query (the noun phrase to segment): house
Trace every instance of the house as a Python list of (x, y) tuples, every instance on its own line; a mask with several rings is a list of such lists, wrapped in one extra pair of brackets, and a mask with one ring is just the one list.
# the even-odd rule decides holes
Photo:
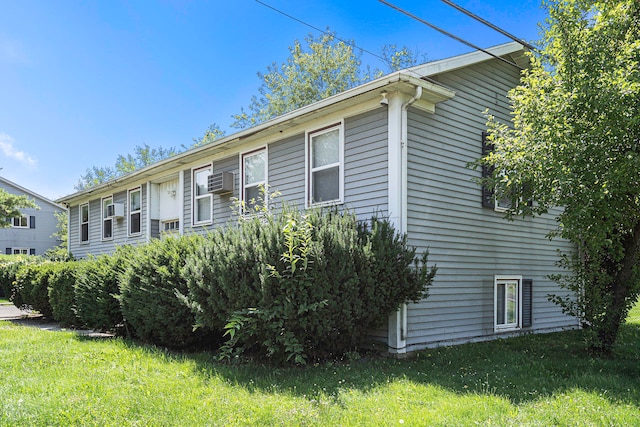
[(232, 215), (233, 198), (247, 201), (256, 195), (261, 183), (281, 192), (284, 198), (302, 208), (329, 204), (347, 206), (364, 220), (376, 212), (389, 217), (400, 231), (407, 233), (410, 245), (430, 250), (430, 261), (439, 267), (428, 300), (402, 307), (390, 318), (388, 328), (378, 332), (393, 353), (403, 353), (433, 346), (483, 340), (527, 332), (542, 332), (577, 327), (577, 321), (548, 300), (548, 294), (561, 291), (547, 276), (556, 272), (557, 249), (572, 250), (566, 241), (550, 241), (544, 236), (555, 227), (554, 215), (505, 221), (499, 202), (487, 204), (481, 188), (472, 180), (482, 173), (466, 166), (481, 155), (486, 108), (503, 122), (511, 119), (506, 93), (518, 84), (521, 68), (528, 64), (522, 45), (510, 42), (487, 50), (510, 63), (478, 51), (399, 71), (273, 119), (265, 123), (183, 153), (104, 184), (58, 199), (69, 208), (69, 249), (77, 256), (112, 252), (117, 245), (142, 243), (167, 233), (204, 233), (209, 229), (226, 223)]
[(8, 193), (16, 195), (24, 195), (34, 200), (39, 209), (27, 208), (21, 210), (23, 216), (16, 218), (10, 218), (11, 224), (8, 228), (0, 228), (0, 244), (4, 249), (4, 254), (15, 254), (40, 255), (60, 244), (58, 240), (52, 236), (57, 230), (57, 220), (54, 213), (66, 211), (64, 207), (54, 202), (0, 176), (0, 187)]

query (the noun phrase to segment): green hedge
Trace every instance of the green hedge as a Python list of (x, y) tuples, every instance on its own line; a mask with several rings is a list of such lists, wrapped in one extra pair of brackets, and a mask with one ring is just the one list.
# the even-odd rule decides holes
[(124, 319), (131, 325), (134, 334), (144, 341), (163, 346), (176, 348), (185, 347), (199, 343), (204, 339), (203, 331), (194, 331), (194, 317), (189, 308), (180, 301), (177, 295), (187, 293), (187, 286), (180, 274), (186, 258), (195, 248), (201, 244), (202, 238), (197, 236), (182, 236), (154, 240), (148, 244), (134, 248), (129, 256), (129, 260), (120, 280), (120, 292), (119, 299)]
[(26, 255), (0, 255), (0, 296), (1, 296), (13, 301), (13, 296), (16, 274), (21, 265), (31, 263), (40, 262), (40, 258)]
[(303, 213), (285, 207), (281, 215), (264, 214), (241, 222), (236, 226), (213, 232), (187, 260), (183, 274), (189, 286), (188, 300), (200, 327), (214, 329), (224, 325), (230, 338), (225, 350), (249, 350), (278, 363), (289, 362), (304, 363), (309, 359), (321, 359), (338, 356), (357, 347), (371, 330), (382, 325), (391, 313), (403, 303), (424, 298), (435, 273), (435, 268), (427, 268), (427, 253), (417, 258), (415, 249), (407, 247), (406, 237), (398, 235), (388, 221), (374, 218), (368, 226), (360, 223), (354, 215), (333, 210), (319, 210)]
[(40, 267), (48, 279), (48, 284), (47, 289), (52, 312), (52, 318), (64, 326), (81, 326), (82, 322), (76, 315), (76, 306), (74, 293), (75, 277), (77, 266), (77, 262), (71, 261), (66, 262), (58, 262), (44, 263)]
[(86, 326), (93, 329), (102, 330), (118, 331), (124, 326), (124, 322), (119, 302), (117, 298), (120, 292), (119, 287), (119, 279), (125, 270), (130, 256), (134, 250), (131, 246), (118, 247), (112, 255), (103, 255), (78, 262), (74, 292), (76, 304), (76, 314)]
[(38, 264), (34, 263), (32, 264), (24, 264), (19, 267), (16, 273), (15, 284), (12, 291), (12, 301), (16, 307), (23, 309), (32, 309), (37, 311), (45, 317), (52, 317), (53, 310), (49, 300), (48, 287), (48, 271), (45, 265), (51, 263), (42, 263)]

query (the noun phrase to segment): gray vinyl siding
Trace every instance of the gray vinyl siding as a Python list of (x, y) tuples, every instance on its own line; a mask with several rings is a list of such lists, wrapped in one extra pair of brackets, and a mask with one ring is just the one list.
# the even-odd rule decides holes
[(436, 76), (434, 80), (456, 91), (456, 98), (437, 105), (435, 115), (410, 109), (408, 120), (408, 235), (410, 244), (430, 251), (429, 263), (438, 265), (438, 272), (427, 300), (409, 307), (407, 344), (410, 351), (435, 343), (477, 340), (494, 335), (494, 275), (520, 275), (533, 281), (532, 329), (537, 330), (575, 326), (577, 321), (562, 314), (560, 308), (547, 301), (547, 294), (559, 291), (556, 285), (550, 282), (547, 275), (556, 271), (557, 249), (570, 250), (568, 243), (558, 240), (550, 241), (544, 236), (556, 226), (552, 214), (537, 218), (517, 219), (512, 222), (505, 220), (500, 213), (481, 207), (481, 189), (472, 179), (480, 176), (480, 171), (468, 168), (467, 164), (481, 156), (481, 132), (486, 129), (483, 111), (487, 109), (504, 123), (510, 119), (506, 93), (518, 83), (518, 70), (495, 60)]
[[(2, 245), (2, 254), (6, 253), (7, 248), (17, 248), (35, 250), (35, 255), (42, 255), (48, 250), (53, 248), (60, 243), (56, 238), (51, 237), (57, 230), (57, 220), (55, 217), (55, 212), (62, 212), (63, 209), (47, 199), (39, 197), (24, 191), (21, 188), (3, 180), (0, 180), (0, 188), (4, 189), (7, 193), (17, 195), (25, 195), (34, 200), (39, 209), (28, 208), (20, 209), (23, 214), (29, 217), (27, 228), (23, 228), (9, 227), (0, 229), (0, 245)], [(35, 227), (31, 228), (31, 217), (33, 217), (35, 222)]]
[(277, 191), (281, 193), (280, 197), (291, 205), (300, 209), (304, 209), (305, 205), (305, 134), (301, 134), (270, 144), (268, 148), (268, 164), (269, 168), (268, 177), (269, 184), (272, 191)]
[(345, 119), (344, 186), (344, 196), (346, 206), (354, 211), (360, 219), (369, 219), (374, 213), (384, 218), (388, 213), (388, 150), (387, 146), (388, 134), (388, 118), (387, 109), (383, 107), (375, 110)]
[(234, 199), (240, 199), (240, 194), (239, 187), (240, 183), (239, 164), (239, 155), (235, 155), (222, 159), (213, 162), (213, 172), (232, 172), (234, 176), (234, 183), (232, 193), (219, 195), (215, 194), (213, 196), (213, 222), (214, 226), (219, 226), (227, 224), (231, 219), (233, 215)]

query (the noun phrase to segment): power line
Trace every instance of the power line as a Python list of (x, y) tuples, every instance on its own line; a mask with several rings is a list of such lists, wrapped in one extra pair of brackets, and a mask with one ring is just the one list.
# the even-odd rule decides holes
[(470, 17), (480, 22), (496, 31), (517, 42), (521, 44), (531, 50), (537, 50), (536, 47), (525, 41), (513, 35), (491, 23), (475, 14), (467, 10), (450, 0), (440, 0), (450, 6), (465, 14)]
[(487, 50), (482, 48), (456, 36), (437, 26), (425, 20), (414, 15), (407, 11), (400, 8), (385, 0), (378, 0), (382, 3), (408, 16), (413, 19), (418, 21), (443, 34), (470, 47), (474, 49), (479, 50), (493, 57), (521, 70), (523, 69), (516, 64)]

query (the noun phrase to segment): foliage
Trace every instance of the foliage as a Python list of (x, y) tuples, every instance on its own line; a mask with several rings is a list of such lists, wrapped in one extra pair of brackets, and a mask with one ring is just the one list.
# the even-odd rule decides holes
[(81, 322), (76, 315), (76, 306), (74, 294), (75, 275), (77, 267), (77, 263), (72, 261), (70, 262), (60, 262), (44, 263), (39, 266), (42, 271), (41, 274), (46, 275), (47, 279), (47, 290), (52, 312), (52, 317), (63, 326), (80, 326)]
[[(355, 47), (353, 42), (341, 40), (333, 32), (327, 32), (316, 38), (310, 33), (305, 39), (306, 47), (297, 39), (289, 49), (289, 56), (284, 64), (274, 63), (267, 67), (266, 73), (257, 73), (261, 83), (258, 96), (253, 96), (247, 112), (243, 108), (240, 113), (232, 116), (236, 120), (230, 126), (241, 129), (247, 128), (357, 86), (383, 74), (380, 70), (363, 69), (361, 65), (361, 51)], [(406, 47), (398, 50), (395, 44), (383, 47), (383, 56), (391, 72), (403, 67), (413, 65), (416, 61), (414, 53)]]
[(22, 216), (21, 208), (39, 208), (32, 199), (24, 195), (16, 195), (9, 193), (5, 190), (0, 188), (0, 228), (5, 228), (11, 226), (11, 219)]
[(313, 364), (302, 369), (295, 367), (274, 369), (261, 363), (231, 365), (219, 363), (208, 353), (181, 354), (138, 345), (123, 339), (81, 339), (73, 332), (50, 332), (5, 322), (1, 324), (0, 358), (4, 374), (0, 387), (2, 402), (0, 426), (202, 426), (217, 423), (232, 426), (331, 426), (427, 425), (440, 426), (634, 426), (640, 418), (640, 381), (637, 373), (640, 362), (640, 311), (636, 307), (628, 324), (624, 325), (613, 358), (591, 358), (584, 351), (581, 331), (531, 335), (488, 342), (426, 350), (406, 359), (368, 357), (352, 362)]
[(114, 330), (123, 325), (124, 321), (117, 296), (119, 292), (119, 278), (127, 267), (128, 260), (134, 249), (129, 246), (122, 246), (117, 248), (113, 254), (100, 256), (83, 260), (78, 262), (74, 292), (76, 303), (76, 311), (77, 315), (87, 327), (99, 330)]
[(60, 243), (53, 248), (48, 249), (44, 254), (44, 258), (54, 261), (69, 261), (73, 260), (73, 256), (68, 251), (68, 212), (55, 212), (54, 215), (57, 221), (56, 232), (51, 237), (56, 239)]
[(187, 148), (198, 147), (209, 143), (224, 137), (226, 133), (220, 127), (220, 126), (214, 123), (210, 125), (208, 129), (204, 132), (203, 136), (197, 138), (193, 138), (193, 145), (190, 147), (182, 147)]
[[(567, 239), (577, 245), (577, 253), (563, 255), (560, 263), (573, 272), (561, 279), (561, 284), (578, 297), (558, 295), (552, 297), (565, 311), (580, 318), (592, 331), (590, 345), (593, 350), (607, 352), (611, 350), (620, 324), (640, 291), (639, 261), (640, 239), (640, 148), (640, 3), (632, 0), (616, 1), (594, 1), (571, 0), (546, 2), (549, 16), (540, 54), (531, 55), (531, 68), (523, 74), (522, 84), (510, 93), (514, 114), (513, 129), (489, 117), (489, 134), (495, 150), (481, 162), (495, 167), (494, 178), (484, 181), (485, 185), (495, 187), (497, 197), (511, 197), (513, 208), (508, 215), (544, 214), (554, 207), (562, 207), (562, 212), (557, 216), (558, 228), (552, 235)], [(516, 203), (520, 200), (533, 200), (532, 204)]]
[(415, 250), (406, 247), (406, 239), (397, 235), (387, 220), (373, 219), (371, 229), (360, 224), (354, 215), (331, 210), (303, 213), (284, 205), (278, 216), (268, 211), (245, 218), (235, 226), (213, 231), (186, 261), (184, 274), (190, 292), (185, 298), (194, 311), (197, 325), (214, 331), (224, 325), (230, 339), (225, 346), (225, 354), (246, 350), (268, 358), (274, 363), (304, 363), (308, 360), (335, 357), (358, 347), (371, 329), (381, 325), (401, 303), (423, 299), (435, 273), (435, 268), (428, 269), (426, 253), (416, 261)]
[(146, 143), (142, 146), (135, 146), (133, 154), (119, 155), (117, 159), (114, 167), (100, 167), (94, 166), (86, 171), (74, 187), (76, 190), (81, 191), (111, 180), (144, 167), (173, 156), (179, 152), (174, 148), (170, 148), (166, 149), (162, 147), (152, 148)]
[(0, 296), (3, 296), (13, 301), (12, 297), (14, 290), (16, 274), (19, 268), (24, 264), (40, 261), (38, 257), (23, 255), (0, 255)]
[(201, 244), (202, 237), (193, 236), (169, 237), (152, 241), (144, 245), (136, 247), (129, 253), (127, 263), (119, 282), (120, 292), (118, 297), (124, 319), (132, 326), (135, 335), (145, 341), (164, 346), (177, 348), (193, 345), (204, 338), (202, 331), (194, 331), (194, 317), (189, 308), (180, 302), (176, 294), (187, 294), (187, 286), (180, 274), (186, 258)]
[(23, 309), (29, 309), (36, 310), (45, 317), (51, 318), (53, 314), (53, 310), (49, 300), (48, 286), (49, 284), (49, 272), (45, 264), (51, 264), (49, 261), (42, 263), (26, 263), (21, 265), (16, 272), (14, 286), (12, 290), (11, 300), (16, 307)]

